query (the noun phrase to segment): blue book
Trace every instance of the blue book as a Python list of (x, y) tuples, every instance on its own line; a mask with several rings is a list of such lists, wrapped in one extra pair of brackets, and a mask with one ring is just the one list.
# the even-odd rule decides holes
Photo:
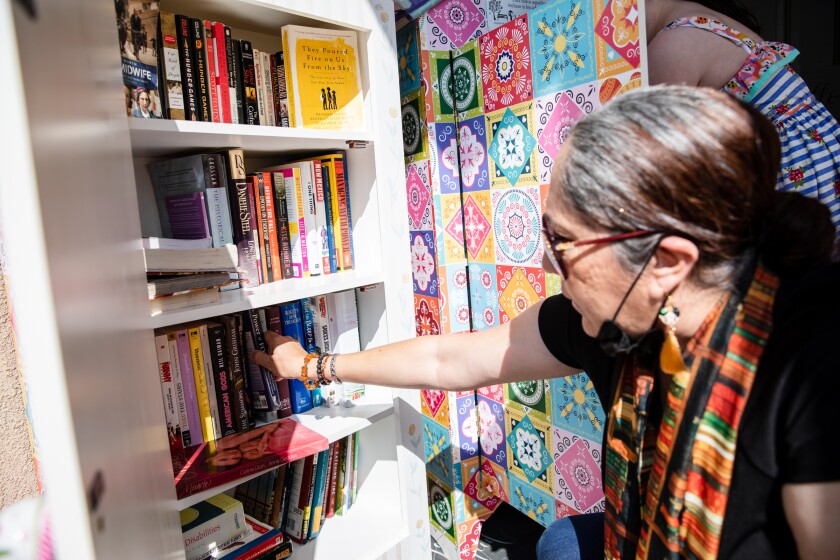
[(329, 461), (330, 448), (318, 453), (318, 459), (317, 468), (315, 476), (312, 506), (308, 531), (308, 538), (313, 539), (319, 534), (321, 527), (322, 511), (324, 507), (324, 503), (327, 475)]
[(338, 262), (336, 249), (334, 240), (333, 217), (331, 202), (330, 186), (329, 167), (326, 165), (322, 165), (323, 186), (327, 221), (327, 235), (330, 259), (330, 272), (334, 273), (338, 271)]
[[(296, 339), (306, 349), (306, 344), (301, 306), (299, 301), (295, 301), (279, 305), (280, 309), (283, 335)], [(289, 383), (292, 411), (295, 414), (304, 412), (313, 408), (310, 391), (305, 386), (299, 379), (292, 379)]]
[[(308, 298), (302, 298), (300, 302), (302, 313), (303, 329), (305, 342), (304, 347), (308, 353), (317, 353), (319, 350), (316, 344), (315, 329), (315, 317)], [(322, 400), (320, 389), (317, 388), (310, 391), (313, 407), (321, 406)]]

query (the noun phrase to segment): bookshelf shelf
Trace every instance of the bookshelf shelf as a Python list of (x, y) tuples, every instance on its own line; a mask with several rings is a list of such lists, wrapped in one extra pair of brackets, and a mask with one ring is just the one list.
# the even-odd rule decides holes
[(369, 131), (338, 131), (260, 126), (243, 124), (234, 124), (158, 119), (151, 120), (129, 118), (128, 122), (133, 150), (135, 157), (160, 157), (183, 151), (213, 150), (223, 147), (242, 147), (248, 155), (273, 154), (280, 152), (301, 152), (317, 150), (348, 149), (347, 141), (373, 141), (373, 137)]
[(151, 317), (152, 327), (159, 328), (225, 314), (273, 305), (308, 297), (382, 283), (383, 274), (367, 274), (360, 271), (352, 270), (335, 274), (299, 279), (289, 279), (261, 285), (253, 289), (233, 290), (221, 293), (221, 301), (212, 305), (197, 306), (163, 312)]

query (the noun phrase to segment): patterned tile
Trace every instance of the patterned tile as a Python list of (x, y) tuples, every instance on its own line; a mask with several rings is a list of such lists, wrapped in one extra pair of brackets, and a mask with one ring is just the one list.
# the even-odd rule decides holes
[(478, 428), (476, 424), (476, 403), (475, 394), (472, 393), (468, 396), (456, 399), (456, 409), (457, 421), (456, 428), (458, 433), (460, 460), (464, 461), (478, 456)]
[(499, 307), (495, 265), (483, 264), (471, 262), (468, 266), (468, 271), (470, 283), (470, 299), (473, 331), (483, 330), (499, 324)]
[[(595, 32), (595, 51), (597, 71), (597, 79), (603, 79), (618, 74), (630, 71), (634, 69), (604, 38), (596, 27)], [(611, 0), (594, 0), (595, 21), (600, 22), (606, 8)]]
[(438, 293), (438, 285), (436, 269), (435, 246), (433, 232), (429, 231), (410, 231), (411, 264), (412, 268), (413, 288), (415, 294), (437, 297)]
[(481, 456), (497, 464), (502, 468), (507, 468), (507, 455), (504, 410), (503, 404), (478, 394), (477, 399), (478, 416), (480, 428), (480, 447)]
[(484, 95), (485, 112), (489, 113), (530, 100), (533, 96), (531, 69), (531, 61), (527, 17), (523, 15), (480, 37), (481, 72)]
[(431, 74), (430, 53), (428, 50), (420, 49), (421, 76), (421, 92), (423, 92), (423, 98), (425, 102), (425, 112), (428, 120), (434, 120), (433, 101), (433, 83)]
[(555, 499), (556, 509), (556, 513), (557, 519), (561, 519), (567, 517), (577, 515), (583, 513), (576, 510), (565, 503)]
[(492, 218), (495, 246), (495, 259), (498, 264), (532, 267), (540, 267), (543, 255), (543, 245), (541, 233), (540, 193), (538, 185), (518, 188), (495, 189), (491, 192)]
[(453, 485), (453, 461), (449, 428), (425, 416), (422, 419), (424, 435), (424, 448), (426, 465), (429, 472), (449, 486)]
[(424, 160), (406, 165), (406, 180), (407, 202), (409, 221), (409, 230), (432, 230), (433, 224), (431, 194), (429, 190), (429, 160)]
[(481, 468), (478, 468), (478, 459), (469, 463), (469, 472), (466, 472), (466, 462), (462, 464), (462, 468), (465, 472), (463, 479), (467, 482), (464, 486), (464, 493), (485, 508), (492, 511), (502, 502), (508, 502), (506, 486), (497, 471), (498, 467), (494, 468), (494, 463), (486, 460), (480, 460)]
[(549, 421), (548, 415), (551, 411), (548, 380), (530, 380), (526, 381), (509, 383), (505, 385), (506, 395), (506, 404), (524, 412), (531, 413), (539, 413), (539, 417), (545, 421)]
[(499, 322), (504, 323), (510, 321), (536, 302), (545, 297), (545, 273), (543, 269), (514, 267), (498, 265), (496, 270), (499, 295)]
[(477, 38), (465, 44), (453, 53), (452, 67), (453, 91), (454, 98), (450, 105), (454, 104), (459, 122), (482, 114), (484, 110), (483, 92), (480, 69), (480, 52)]
[(456, 543), (456, 526), (455, 509), (453, 491), (446, 485), (427, 476), (430, 520), (432, 524), (440, 530), (452, 544)]
[(555, 520), (556, 510), (554, 497), (528, 484), (520, 479), (516, 476), (509, 476), (510, 490), (510, 504), (544, 526), (546, 527)]
[(477, 391), (479, 395), (500, 403), (504, 402), (504, 384), (497, 384), (489, 386), (480, 388)]
[(582, 2), (578, 0), (558, 0), (529, 12), (530, 42), (533, 54), (533, 80), (535, 97), (549, 94), (596, 79), (596, 68), (594, 52), (594, 23), (592, 10), (593, 6), (592, 2)]
[(602, 105), (606, 104), (609, 100), (619, 95), (643, 86), (642, 73), (638, 71), (631, 71), (626, 73), (610, 77), (603, 80), (599, 81), (599, 100)]
[(424, 415), (433, 419), (443, 426), (449, 424), (449, 413), (448, 394), (446, 391), (434, 390), (420, 390), (421, 398), (421, 410)]
[(459, 158), (458, 145), (456, 139), (456, 125), (452, 123), (429, 124), (430, 148), (430, 158), (434, 163), (435, 178), (438, 182), (440, 194), (460, 194), (459, 170)]
[(400, 95), (403, 96), (420, 88), (421, 76), (420, 57), (418, 41), (418, 27), (416, 23), (411, 23), (398, 30), (396, 35), (400, 91)]
[(454, 110), (452, 106), (446, 103), (447, 96), (441, 94), (441, 89), (447, 86), (446, 82), (441, 80), (451, 73), (451, 51), (428, 50), (430, 74), (432, 106), (433, 118), (429, 121), (438, 122), (454, 122)]
[[(438, 268), (439, 278), (445, 278), (447, 288), (445, 294), (441, 289), (441, 305), (447, 311), (446, 316), (447, 324), (445, 332), (450, 333), (466, 332), (470, 330), (470, 319), (469, 296), (466, 264), (458, 264)], [(441, 268), (445, 269), (441, 275)]]
[(402, 98), (402, 122), (404, 155), (406, 163), (428, 158), (428, 141), (425, 120), (425, 104), (420, 96), (421, 92), (417, 91)]
[[(459, 521), (473, 519), (489, 515), (492, 510), (485, 505), (485, 501), (498, 506), (498, 498), (494, 498), (483, 493), (488, 488), (493, 488), (492, 482), (488, 480), (487, 487), (479, 488), (482, 492), (481, 496), (482, 500), (476, 500), (476, 478), (480, 482), (484, 482), (484, 476), (478, 473), (480, 459), (477, 455), (476, 457), (460, 462), (461, 473), (459, 477), (463, 498), (463, 510), (456, 513)], [(471, 494), (466, 489), (470, 489)]]
[(487, 5), (487, 17), (489, 28), (494, 29), (539, 6), (545, 3), (548, 0), (488, 0)]
[(439, 303), (437, 298), (414, 294), (415, 316), (416, 336), (428, 336), (441, 334), (441, 324), (439, 310)]
[(601, 445), (555, 426), (553, 435), (554, 481), (555, 486), (554, 491), (556, 499), (577, 511), (585, 513), (604, 510), (604, 490), (602, 486), (601, 465)]
[(478, 117), (459, 121), (458, 126), (460, 165), (461, 188), (466, 192), (481, 190), (486, 190), (490, 188), (486, 136), (486, 121), (483, 115)]
[(552, 421), (554, 425), (565, 429), (573, 433), (592, 440), (601, 441), (605, 422), (605, 414), (597, 394), (591, 381), (585, 373), (570, 376), (550, 379), (550, 385), (552, 412)]
[(491, 513), (488, 509), (482, 516), (458, 524), (459, 542), (459, 560), (473, 560), (476, 554), (478, 548), (480, 537), (482, 524)]
[(551, 448), (551, 427), (549, 423), (509, 407), (505, 407), (506, 434), (508, 461), (508, 470), (545, 492), (553, 492), (553, 477), (554, 473), (551, 467), (552, 458), (549, 452)]
[(447, 265), (454, 264), (463, 264), (466, 260), (466, 253), (464, 247), (464, 223), (462, 211), (462, 200), (460, 194), (443, 194), (440, 198), (443, 228), (444, 233), (443, 240), (444, 245), (443, 250), (444, 254), (442, 259)]
[(550, 172), (555, 158), (566, 139), (573, 125), (584, 116), (600, 106), (597, 87), (594, 81), (580, 86), (563, 90), (535, 100), (535, 109), (536, 135), (538, 139), (539, 182), (546, 184), (550, 182)]
[(537, 142), (534, 133), (533, 100), (507, 109), (486, 115), (490, 143), (488, 147), (489, 171), (492, 188), (536, 184), (538, 180), (538, 171), (536, 165), (536, 154), (535, 150)]
[(445, 0), (429, 11), (425, 18), (430, 25), (429, 32), (434, 36), (429, 48), (440, 48), (444, 47), (454, 49), (463, 45), (468, 41), (483, 33), (486, 26), (486, 20), (481, 8), (483, 4), (483, 0)]
[(491, 199), (489, 191), (480, 191), (465, 194), (463, 198), (463, 219), (464, 235), (468, 258), (472, 261), (494, 263), (494, 247), (491, 222)]
[(605, 42), (633, 68), (639, 68), (641, 54), (639, 36), (639, 23), (640, 15), (637, 0), (610, 0), (606, 5), (598, 20), (596, 31)]

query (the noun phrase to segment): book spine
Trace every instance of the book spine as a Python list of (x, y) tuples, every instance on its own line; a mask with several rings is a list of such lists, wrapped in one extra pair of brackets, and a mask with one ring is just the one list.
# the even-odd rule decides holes
[(218, 389), (215, 382), (213, 358), (214, 354), (211, 348), (207, 324), (200, 324), (199, 331), (203, 362), (203, 370), (207, 386), (207, 394), (210, 408), (210, 412), (214, 428), (214, 439), (222, 438), (222, 427), (218, 402)]
[[(326, 518), (328, 493), (332, 472), (332, 468), (333, 464), (332, 457), (335, 442), (332, 442), (327, 450), (326, 460), (327, 466), (320, 498), (321, 502), (321, 513), (319, 523), (319, 527), (323, 527)], [(309, 536), (314, 539), (317, 535), (317, 534)]]
[(215, 48), (213, 37), (213, 22), (205, 20), (203, 23), (205, 28), (205, 40), (204, 44), (205, 48), (207, 65), (209, 94), (212, 117), (212, 122), (222, 122), (221, 117), (218, 83), (219, 79)]
[(359, 457), (359, 448), (358, 433), (353, 433), (353, 459), (351, 475), (350, 490), (350, 497), (349, 506), (352, 506), (356, 502), (357, 494), (358, 467)]
[(288, 98), (289, 118), (289, 127), (299, 127), (298, 118), (295, 105), (295, 97), (297, 93), (295, 90), (293, 72), (294, 58), (289, 48), (289, 42), (288, 31), (285, 29), (281, 29), (282, 43), (282, 50), (285, 55), (284, 65)]
[(298, 461), (288, 462), (285, 478), (282, 496), (281, 495), (282, 500), (280, 504), (280, 510), (278, 513), (278, 519), (276, 527), (279, 529), (284, 529), (290, 508), (292, 488), (294, 482), (295, 472), (299, 463)]
[(350, 180), (349, 163), (346, 150), (339, 152), (342, 154), (341, 163), (343, 167), (343, 173), (345, 189), (346, 221), (346, 235), (349, 246), (349, 267), (353, 269), (355, 265), (354, 246), (352, 233), (353, 231), (353, 222), (351, 208), (351, 191)]
[(310, 521), (308, 531), (308, 539), (312, 539), (316, 537), (320, 531), (323, 506), (323, 499), (327, 470), (329, 459), (329, 449), (317, 453), (317, 469), (311, 494), (311, 506)]
[(233, 387), (233, 406), (236, 429), (241, 432), (249, 428), (249, 408), (247, 400), (247, 392), (244, 369), (244, 357), (242, 353), (242, 335), (241, 318), (237, 315), (226, 315), (224, 319), (226, 338), (226, 353), (228, 357), (230, 366), (230, 376)]
[(338, 462), (338, 471), (336, 485), (334, 492), (334, 515), (342, 515), (344, 506), (344, 487), (346, 472), (349, 435), (340, 441), (340, 450)]
[(342, 236), (342, 228), (343, 226), (339, 209), (337, 185), (337, 179), (335, 171), (334, 159), (324, 159), (321, 161), (325, 164), (329, 178), (329, 188), (330, 210), (332, 217), (332, 234), (336, 257), (336, 271), (342, 270), (343, 257)]
[(283, 508), (282, 506), (284, 497), (283, 493), (286, 485), (286, 477), (289, 472), (288, 465), (284, 464), (277, 469), (273, 489), (273, 498), (271, 504), (271, 509), (266, 524), (276, 528), (280, 520), (280, 516)]
[(284, 278), (294, 278), (292, 266), (288, 216), (286, 198), (286, 187), (283, 173), (273, 172), (272, 177), (277, 236), (282, 276)]
[(231, 216), (226, 185), (220, 175), (221, 156), (217, 154), (203, 154), (202, 158), (204, 166), (205, 194), (210, 232), (214, 247), (220, 247), (233, 242)]
[(294, 169), (284, 169), (283, 171), (285, 182), (286, 204), (289, 229), (291, 263), (292, 269), (292, 278), (303, 278), (301, 247), (300, 227), (297, 201), (299, 189), (296, 189), (296, 183)]
[(265, 97), (263, 85), (262, 58), (261, 51), (253, 48), (253, 56), (255, 73), (256, 93), (257, 106), (259, 117), (259, 121), (261, 125), (268, 125), (267, 116), (265, 110)]
[(309, 271), (311, 276), (317, 276), (321, 274), (322, 270), (322, 264), (320, 242), (316, 226), (315, 189), (313, 167), (311, 163), (307, 161), (300, 164), (303, 206)]
[(242, 504), (232, 498), (225, 496), (226, 500), (217, 496), (196, 505), (194, 511), (199, 519), (206, 519), (199, 523), (191, 522), (182, 533), (187, 558), (196, 558), (207, 557), (212, 549), (219, 548), (224, 544), (231, 540), (240, 538), (247, 528)]
[(245, 124), (260, 125), (256, 89), (256, 81), (253, 51), (250, 41), (245, 40), (241, 40), (240, 45), (245, 107)]
[(300, 169), (293, 168), (295, 187), (295, 200), (300, 241), (301, 265), (302, 276), (306, 277), (310, 276), (310, 271), (308, 255), (308, 244), (306, 236), (306, 231), (305, 204), (304, 200), (305, 194), (301, 180)]
[(267, 227), (264, 200), (264, 195), (262, 192), (262, 178), (260, 174), (249, 174), (248, 178), (250, 190), (256, 204), (256, 213), (260, 253), (262, 282), (267, 283), (272, 282), (270, 255), (268, 254), (267, 235)]
[[(260, 320), (259, 314), (257, 310), (248, 310), (246, 315), (249, 320), (248, 325), (250, 331), (253, 337), (253, 342), (255, 349), (263, 352), (267, 352), (267, 348), (264, 337), (264, 332)], [(271, 411), (278, 410), (280, 405), (277, 385), (271, 372), (260, 366), (258, 366), (269, 401)]]
[(311, 456), (299, 460), (295, 462), (293, 479), (290, 494), (290, 501), (284, 528), (287, 535), (297, 542), (300, 542), (303, 524), (304, 504), (301, 502), (304, 489), (304, 479), (307, 473), (311, 476)]
[(286, 127), (290, 127), (289, 118), (288, 93), (287, 89), (285, 69), (285, 59), (283, 51), (279, 51), (275, 55), (274, 77), (276, 86), (277, 96), (276, 115), (277, 113), (278, 126)]
[(226, 60), (225, 59), (228, 84), (228, 94), (230, 106), (230, 122), (234, 124), (238, 124), (242, 121), (239, 120), (237, 90), (237, 82), (235, 70), (233, 40), (230, 27), (224, 25), (224, 37)]
[(266, 221), (269, 246), (270, 259), (272, 266), (272, 276), (275, 281), (283, 278), (282, 273), (282, 266), (280, 260), (280, 255), (276, 225), (276, 218), (274, 204), (274, 198), (272, 184), (272, 174), (269, 172), (263, 172), (262, 177), (263, 193), (265, 205)]
[(160, 334), (155, 336), (155, 340), (158, 362), (159, 378), (163, 400), (166, 425), (170, 447), (177, 448), (181, 445), (180, 436), (181, 432), (177, 408), (177, 398), (175, 394), (175, 390), (172, 373), (171, 357), (169, 351), (168, 338), (166, 334)]
[(346, 178), (344, 170), (344, 163), (342, 158), (336, 157), (334, 160), (334, 166), (336, 181), (336, 192), (338, 200), (339, 217), (341, 222), (341, 251), (342, 255), (341, 270), (349, 270), (353, 268), (353, 263), (351, 245), (351, 232), (352, 228), (349, 218), (349, 194), (347, 190)]
[(335, 513), (335, 503), (337, 483), (339, 471), (339, 465), (341, 442), (340, 440), (332, 443), (330, 458), (331, 460), (329, 485), (327, 491), (326, 517), (333, 517)]
[(259, 285), (258, 260), (259, 249), (255, 218), (248, 194), (249, 190), (246, 180), (243, 151), (239, 148), (226, 150), (226, 170), (228, 178), (228, 194), (230, 201), (232, 224), (232, 235), (233, 241), (236, 245), (239, 258), (239, 268), (243, 270), (248, 283), (247, 287), (255, 287)]
[(213, 419), (211, 414), (206, 377), (204, 371), (204, 360), (200, 334), (198, 326), (188, 330), (191, 359), (191, 363), (193, 371), (200, 417), (201, 419), (201, 426), (203, 441), (208, 442), (215, 440), (215, 435)]
[[(302, 345), (306, 345), (300, 302), (298, 301), (280, 304), (280, 309), (282, 324), (282, 334), (294, 338)], [(296, 414), (304, 412), (312, 408), (312, 403), (309, 391), (300, 379), (290, 379), (289, 383), (292, 411)]]
[(237, 107), (237, 122), (241, 124), (246, 123), (245, 110), (245, 98), (243, 76), (241, 61), (241, 41), (234, 39), (232, 40), (233, 52), (232, 64), (233, 70), (233, 74), (235, 78), (235, 83)]
[(326, 219), (327, 237), (327, 241), (329, 253), (329, 268), (331, 273), (338, 272), (338, 254), (335, 241), (336, 237), (334, 230), (335, 218), (337, 214), (333, 212), (329, 166), (322, 164), (321, 167), (324, 186), (324, 196)]
[(268, 126), (276, 126), (274, 103), (273, 83), (271, 67), (271, 57), (267, 51), (261, 51), (261, 70), (263, 75), (262, 82), (264, 105)]
[[(280, 407), (278, 410), (278, 415), (281, 419), (292, 415), (292, 407), (291, 390), (287, 379), (276, 380), (280, 397)], [(267, 323), (267, 329), (272, 331), (277, 334), (281, 335), (283, 334), (280, 308), (276, 306), (265, 307), (265, 312)]]
[[(310, 302), (308, 298), (304, 298), (300, 300), (301, 314), (305, 342), (304, 347), (308, 353), (317, 353), (316, 338), (315, 333), (316, 329), (315, 320), (315, 314), (310, 306)], [(317, 407), (322, 404), (320, 388), (310, 389), (311, 403), (312, 407)]]
[(184, 447), (189, 447), (192, 445), (189, 421), (187, 415), (186, 404), (179, 360), (176, 336), (173, 331), (167, 334), (167, 340), (169, 352), (176, 405), (178, 420), (178, 424), (180, 428), (180, 444)]
[(194, 63), (191, 55), (190, 40), (189, 18), (182, 15), (176, 15), (175, 20), (177, 28), (177, 39), (182, 82), (182, 89), (184, 101), (185, 120), (199, 120), (199, 116), (197, 102), (197, 96), (194, 69)]
[(317, 473), (319, 453), (311, 455), (311, 470), (308, 477), (304, 475), (303, 485), (301, 493), (301, 501), (303, 512), (301, 535), (300, 542), (305, 543), (308, 539), (309, 527), (312, 511), (313, 494), (315, 485), (315, 478)]
[(345, 473), (345, 485), (343, 489), (344, 494), (343, 513), (346, 513), (352, 507), (352, 486), (353, 470), (355, 462), (356, 446), (357, 437), (355, 432), (349, 435), (348, 444), (347, 465)]
[(310, 162), (314, 181), (315, 193), (315, 206), (316, 236), (320, 250), (321, 258), (321, 269), (324, 274), (330, 273), (330, 253), (327, 235), (327, 215), (324, 188), (323, 175), (320, 160), (314, 160)]
[(207, 70), (206, 50), (204, 44), (204, 25), (202, 20), (197, 18), (189, 18), (190, 31), (191, 35), (191, 54), (193, 58), (195, 69), (196, 93), (197, 111), (199, 116), (199, 120), (206, 122), (212, 122), (212, 118), (209, 95), (209, 84)]
[(227, 123), (232, 123), (229, 82), (227, 63), (227, 53), (225, 35), (225, 25), (219, 22), (213, 22), (212, 29), (213, 46), (216, 63), (217, 77), (217, 92), (219, 103), (221, 118), (220, 122)]
[(237, 429), (234, 411), (234, 395), (229, 366), (225, 350), (226, 335), (224, 326), (219, 324), (208, 327), (208, 335), (213, 371), (214, 384), (217, 395), (217, 403), (219, 420), (221, 428), (221, 435), (224, 436), (236, 433)]
[(187, 329), (181, 329), (176, 332), (176, 338), (179, 364), (186, 408), (188, 423), (190, 430), (190, 446), (194, 446), (203, 442), (201, 415), (200, 414), (196, 387), (191, 358), (189, 336)]
[(159, 33), (160, 57), (162, 68), (160, 89), (167, 106), (168, 118), (176, 120), (185, 120), (183, 88), (175, 17), (174, 13), (161, 11), (159, 18)]

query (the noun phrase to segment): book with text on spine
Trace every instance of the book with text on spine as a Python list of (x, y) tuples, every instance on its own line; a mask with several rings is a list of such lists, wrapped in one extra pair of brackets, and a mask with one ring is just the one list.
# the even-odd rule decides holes
[(358, 40), (356, 32), (351, 30), (324, 29), (292, 25), (282, 27), (283, 52), (285, 56), (286, 82), (289, 98), (290, 126), (336, 130), (360, 130), (364, 127), (363, 110), (363, 100), (358, 52)]
[(213, 550), (247, 533), (249, 529), (245, 521), (244, 513), (242, 505), (239, 501), (224, 494), (219, 494), (180, 511), (181, 526), (185, 552), (188, 560), (196, 560), (210, 556)]

